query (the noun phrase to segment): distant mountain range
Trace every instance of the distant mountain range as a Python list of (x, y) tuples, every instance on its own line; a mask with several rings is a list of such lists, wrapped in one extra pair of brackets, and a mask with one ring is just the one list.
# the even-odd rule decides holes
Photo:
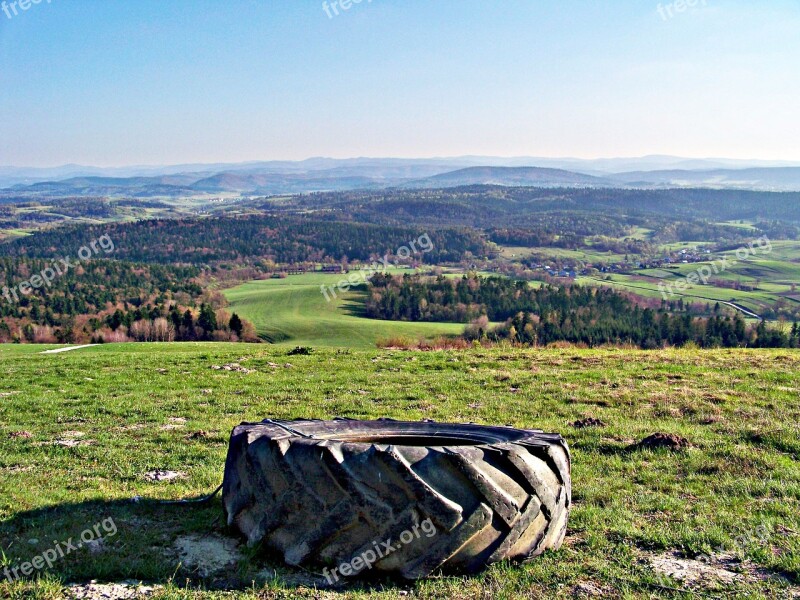
[(612, 177), (615, 181), (638, 187), (643, 186), (678, 187), (705, 187), (721, 189), (730, 188), (775, 191), (798, 191), (800, 184), (800, 167), (773, 167), (767, 168), (692, 170), (641, 171), (617, 174)]
[(0, 168), (0, 197), (120, 196), (129, 197), (178, 197), (228, 194), (254, 196), (303, 193), (324, 191), (443, 188), (478, 185), (553, 187), (599, 187), (744, 189), (766, 191), (800, 191), (800, 166), (766, 161), (701, 160), (662, 156), (653, 156), (635, 159), (600, 159), (596, 160), (472, 157), (429, 159), (339, 159), (315, 158), (297, 162), (281, 161), (253, 163), (151, 167), (96, 168), (71, 165), (50, 169)]

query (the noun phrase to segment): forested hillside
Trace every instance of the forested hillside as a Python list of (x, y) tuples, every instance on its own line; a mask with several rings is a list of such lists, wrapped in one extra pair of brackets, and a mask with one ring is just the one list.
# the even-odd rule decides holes
[(60, 268), (62, 274), (26, 293), (20, 289), (22, 282), (42, 281), (41, 273), (54, 266), (50, 260), (6, 257), (0, 259), (0, 343), (14, 342), (59, 343), (126, 341), (235, 340), (244, 337), (255, 338), (250, 325), (220, 310), (224, 303), (222, 298), (203, 290), (198, 279), (201, 270), (193, 267), (136, 264), (109, 260), (95, 260), (67, 269)]
[(385, 254), (392, 255), (427, 232), (433, 245), (430, 251), (414, 254), (414, 260), (431, 264), (447, 261), (459, 261), (469, 256), (485, 256), (489, 249), (479, 232), (460, 229), (438, 229), (427, 231), (423, 228), (346, 223), (331, 221), (258, 215), (245, 217), (220, 217), (193, 219), (155, 220), (78, 228), (67, 227), (41, 232), (33, 236), (0, 247), (0, 254), (33, 257), (53, 257), (62, 255), (67, 249), (80, 247), (86, 239), (108, 234), (116, 246), (115, 257), (124, 260), (169, 264), (206, 264), (222, 261), (241, 261), (263, 259), (282, 264), (311, 261), (370, 260)]

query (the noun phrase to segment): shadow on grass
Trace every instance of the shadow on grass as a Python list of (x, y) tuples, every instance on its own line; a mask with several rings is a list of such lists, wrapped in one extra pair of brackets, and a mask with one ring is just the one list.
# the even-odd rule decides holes
[(356, 288), (358, 289), (351, 289), (351, 293), (357, 296), (356, 298), (351, 297), (342, 301), (339, 308), (345, 315), (362, 318), (367, 318), (365, 307), (365, 303), (368, 293), (366, 289)]
[[(264, 585), (291, 590), (302, 586), (310, 588), (331, 588), (323, 574), (285, 567), (280, 559), (257, 548), (248, 548), (239, 535), (225, 524), (221, 500), (217, 498), (209, 503), (167, 504), (153, 500), (94, 501), (64, 504), (17, 514), (0, 524), (0, 582), (33, 580), (45, 576), (54, 577), (68, 583), (140, 581), (155, 585), (171, 582), (181, 587), (200, 586), (212, 590), (240, 590)], [(347, 590), (366, 590), (408, 587), (408, 582), (382, 578), (348, 582)], [(41, 564), (48, 555), (52, 563), (23, 577), (22, 566), (38, 559)]]

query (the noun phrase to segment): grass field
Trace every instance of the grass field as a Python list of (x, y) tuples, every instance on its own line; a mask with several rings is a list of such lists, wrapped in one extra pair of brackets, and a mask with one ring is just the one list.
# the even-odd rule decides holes
[[(632, 292), (647, 298), (662, 298), (664, 290), (658, 286), (673, 286), (671, 300), (682, 298), (690, 301), (709, 302), (734, 302), (760, 315), (782, 297), (793, 295), (792, 287), (800, 284), (800, 264), (791, 259), (771, 255), (764, 258), (755, 258), (734, 262), (736, 257), (730, 256), (731, 264), (723, 270), (720, 263), (705, 262), (674, 265), (666, 269), (642, 269), (629, 274), (614, 274), (607, 277), (581, 277), (578, 282), (590, 285), (605, 285)], [(712, 274), (712, 280), (716, 280), (742, 284), (754, 288), (751, 292), (712, 285), (695, 284), (682, 291), (675, 289), (675, 284), (701, 269), (707, 269), (704, 273), (712, 273), (713, 264), (717, 265), (718, 273)], [(788, 250), (779, 250), (788, 254)]]
[[(608, 598), (791, 598), (800, 581), (800, 353), (784, 351), (669, 351), (486, 349), (452, 352), (319, 349), (309, 356), (288, 356), (287, 349), (264, 345), (144, 344), (98, 346), (61, 354), (41, 355), (42, 346), (0, 346), (0, 569), (17, 566), (110, 517), (119, 531), (98, 547), (80, 549), (43, 571), (37, 583), (0, 583), (0, 598), (54, 599), (63, 597), (65, 582), (141, 580), (166, 585), (154, 597), (167, 599), (388, 598), (460, 599), (573, 598), (589, 585)], [(238, 422), (275, 418), (327, 418), (336, 416), (492, 423), (561, 432), (572, 446), (574, 503), (565, 547), (525, 565), (502, 564), (471, 577), (441, 577), (413, 584), (381, 580), (337, 590), (314, 589), (325, 580), (309, 572), (285, 569), (255, 549), (233, 548), (238, 539), (223, 525), (221, 504), (169, 506), (154, 501), (203, 496), (220, 483), (229, 432)], [(670, 590), (687, 584), (656, 578), (650, 560), (676, 551), (690, 558), (702, 553), (731, 553), (729, 568), (750, 575), (723, 585), (697, 584), (692, 594)], [(208, 550), (229, 546), (236, 565), (202, 577), (184, 551), (188, 539)], [(628, 445), (658, 431), (683, 435), (693, 447), (677, 453), (629, 450)], [(180, 473), (174, 481), (153, 482), (145, 476), (158, 468)], [(601, 418), (606, 427), (578, 429), (570, 424), (583, 417)], [(211, 369), (235, 361), (250, 373)], [(766, 536), (752, 535), (761, 526)]]
[(395, 322), (368, 319), (359, 315), (366, 289), (363, 285), (343, 294), (336, 288), (336, 298), (328, 291), (329, 302), (321, 290), (321, 285), (334, 286), (348, 275), (309, 273), (300, 275), (291, 275), (286, 278), (250, 282), (223, 292), (231, 304), (229, 309), (255, 324), (258, 335), (271, 342), (286, 345), (320, 345), (336, 347), (373, 347), (379, 339), (402, 336), (414, 339), (445, 334), (461, 334), (464, 329), (464, 324)]
[[(795, 241), (772, 241), (769, 252), (757, 245), (753, 253), (743, 260), (737, 260), (735, 249), (721, 254), (729, 261), (721, 270), (721, 258), (715, 259), (718, 270), (711, 278), (716, 281), (742, 284), (754, 288), (751, 292), (713, 285), (693, 285), (682, 292), (673, 288), (672, 300), (680, 298), (693, 302), (732, 302), (760, 315), (774, 306), (776, 302), (783, 298), (790, 302), (800, 302), (800, 295), (791, 288), (800, 285), (800, 243)], [(659, 284), (674, 285), (699, 269), (711, 267), (712, 262), (678, 263), (664, 269), (639, 269), (629, 273), (617, 273), (607, 276), (587, 276), (578, 278), (578, 283), (595, 286), (601, 285), (636, 294), (645, 298), (661, 299), (663, 294)], [(503, 249), (502, 256), (506, 259), (518, 261), (536, 254), (557, 258), (577, 260), (589, 263), (624, 261), (625, 255), (593, 252), (589, 249), (573, 250), (546, 248), (507, 247)], [(682, 242), (661, 246), (665, 250), (675, 251), (709, 245), (704, 242)], [(748, 225), (735, 224), (744, 228)]]
[(551, 257), (555, 259), (568, 259), (580, 261), (587, 263), (612, 263), (624, 261), (626, 255), (615, 253), (608, 251), (597, 251), (586, 248), (574, 250), (551, 247), (520, 247), (511, 246), (502, 248), (501, 256), (508, 259), (520, 260), (536, 255)]

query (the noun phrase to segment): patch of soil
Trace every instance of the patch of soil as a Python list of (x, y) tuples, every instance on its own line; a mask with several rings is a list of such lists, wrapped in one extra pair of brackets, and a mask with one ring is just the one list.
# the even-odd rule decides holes
[(692, 559), (684, 558), (678, 552), (648, 557), (647, 560), (654, 571), (688, 585), (702, 585), (706, 587), (721, 583), (730, 585), (742, 579), (742, 574), (729, 570), (725, 567), (733, 566), (721, 561), (717, 564)]
[(313, 349), (308, 347), (301, 347), (299, 346), (288, 352), (288, 356), (303, 355), (310, 355), (313, 353)]
[(119, 428), (120, 431), (135, 431), (145, 429), (147, 426), (144, 424), (131, 424), (133, 425), (124, 426)]
[(613, 596), (609, 590), (593, 582), (580, 582), (571, 589), (570, 594), (572, 597), (579, 598), (608, 598)]
[(12, 465), (14, 466), (4, 467), (1, 470), (11, 473), (18, 473), (32, 471), (34, 467), (28, 466)]
[(86, 446), (90, 446), (95, 444), (94, 440), (63, 439), (62, 439), (53, 441), (53, 445), (70, 448)]
[(155, 470), (144, 474), (145, 479), (152, 482), (166, 482), (175, 480), (186, 476), (186, 473), (166, 470)]
[(572, 427), (579, 429), (598, 427), (605, 427), (606, 423), (599, 419), (589, 417), (591, 418), (586, 418), (575, 421), (572, 425)]
[(706, 417), (701, 420), (700, 419), (700, 424), (703, 425), (712, 425), (718, 423), (721, 419), (721, 417), (716, 415), (712, 415)]
[(107, 584), (100, 584), (94, 581), (85, 585), (72, 585), (67, 588), (67, 597), (74, 600), (130, 600), (149, 597), (159, 590), (160, 586), (153, 587), (145, 586), (135, 582), (127, 582)]
[(652, 450), (665, 449), (674, 452), (682, 451), (691, 447), (690, 441), (674, 434), (656, 433), (647, 437), (636, 444), (629, 446), (628, 450), (643, 450), (648, 449)]
[(255, 372), (242, 366), (238, 363), (231, 363), (224, 365), (214, 365), (210, 368), (214, 370), (219, 370), (233, 372), (238, 372), (242, 373), (247, 374)]
[[(772, 580), (788, 581), (777, 574), (757, 566), (749, 561), (741, 561), (733, 554), (719, 554), (699, 560), (686, 558), (677, 552), (660, 555), (649, 555), (645, 557), (646, 561), (656, 573), (669, 577), (689, 587), (712, 588), (721, 585), (730, 585), (740, 582), (754, 582)], [(793, 586), (787, 590), (791, 597), (800, 597), (800, 588)]]
[(196, 573), (201, 577), (205, 578), (228, 569), (239, 561), (242, 557), (236, 540), (215, 535), (192, 535), (180, 537), (176, 540), (174, 547), (184, 567)]
[(8, 436), (12, 439), (29, 439), (33, 437), (32, 433), (28, 431), (19, 431), (15, 432), (11, 432)]

